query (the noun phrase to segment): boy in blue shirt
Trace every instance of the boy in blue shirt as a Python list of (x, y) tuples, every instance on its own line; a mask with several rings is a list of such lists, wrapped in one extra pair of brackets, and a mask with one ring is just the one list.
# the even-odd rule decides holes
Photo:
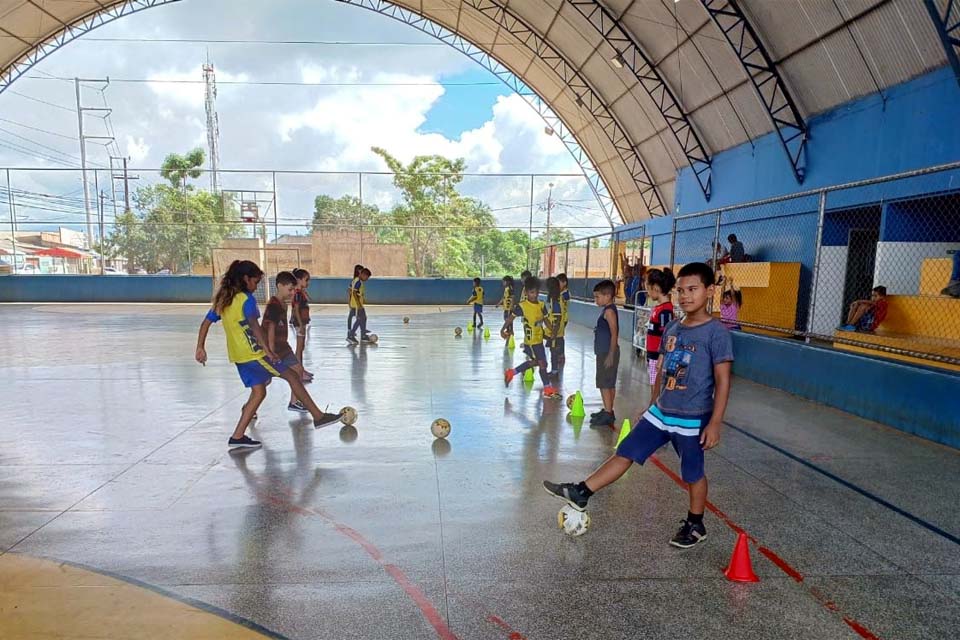
[(681, 476), (688, 485), (689, 501), (688, 513), (670, 544), (680, 548), (691, 548), (706, 538), (703, 516), (706, 503), (708, 486), (704, 471), (704, 452), (719, 444), (722, 423), (729, 396), (733, 352), (730, 332), (707, 311), (707, 303), (714, 295), (714, 271), (704, 263), (690, 263), (680, 270), (677, 283), (680, 305), (686, 314), (683, 320), (672, 322), (665, 331), (661, 343), (657, 380), (652, 390), (650, 405), (611, 457), (583, 482), (557, 484), (545, 481), (544, 486), (548, 493), (562, 499), (577, 510), (584, 511), (588, 500), (594, 493), (619, 479), (634, 462), (642, 464), (663, 445), (670, 443), (681, 458)]

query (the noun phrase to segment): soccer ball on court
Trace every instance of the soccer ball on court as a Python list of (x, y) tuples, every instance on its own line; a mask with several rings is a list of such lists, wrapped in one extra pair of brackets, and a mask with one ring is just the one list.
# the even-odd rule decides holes
[(557, 518), (559, 527), (568, 535), (575, 537), (580, 536), (587, 532), (591, 522), (590, 517), (586, 512), (582, 512), (575, 509), (569, 505), (565, 505), (558, 513)]
[(410, 320), (410, 318), (405, 316), (404, 318), (403, 316), (403, 323), (405, 324), (409, 324)]
[(573, 405), (573, 401), (574, 402), (576, 398), (576, 394), (572, 394), (567, 397), (566, 401), (566, 405), (568, 409), (572, 409)]
[(367, 341), (371, 344), (376, 344), (378, 341), (378, 337), (376, 334), (370, 333), (367, 337)]
[(341, 409), (340, 414), (340, 421), (345, 425), (352, 425), (356, 422), (358, 415), (355, 409), (349, 406), (346, 406)]
[(430, 428), (434, 437), (444, 439), (451, 433), (451, 424), (445, 419), (439, 418), (434, 420)]
[(460, 327), (456, 327), (454, 332), (456, 337), (460, 337), (462, 334), (462, 330)]

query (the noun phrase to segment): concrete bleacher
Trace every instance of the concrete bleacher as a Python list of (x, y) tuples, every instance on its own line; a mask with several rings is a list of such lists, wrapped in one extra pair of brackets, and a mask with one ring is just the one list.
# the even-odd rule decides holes
[[(887, 317), (875, 333), (863, 333), (836, 331), (835, 337), (883, 347), (960, 358), (960, 300), (938, 294), (949, 279), (952, 264), (950, 259), (930, 258), (924, 260), (921, 268), (919, 293), (915, 295), (891, 295), (887, 297), (889, 304)], [(834, 345), (840, 349), (952, 370), (960, 372), (960, 366), (838, 342)]]
[[(721, 269), (723, 277), (730, 280), (736, 288), (740, 290), (743, 301), (739, 314), (739, 322), (773, 327), (781, 327), (789, 331), (794, 329), (796, 325), (801, 266), (799, 262), (784, 263), (774, 262), (752, 262), (723, 264)], [(781, 336), (786, 333), (743, 326), (744, 331), (766, 335)], [(714, 296), (713, 308), (718, 316), (721, 302), (723, 286), (718, 286)]]

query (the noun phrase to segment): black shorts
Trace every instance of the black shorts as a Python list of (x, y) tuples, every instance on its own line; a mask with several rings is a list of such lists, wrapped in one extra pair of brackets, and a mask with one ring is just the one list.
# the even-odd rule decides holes
[(604, 367), (606, 355), (596, 355), (596, 387), (599, 389), (615, 389), (620, 358), (620, 351), (618, 347), (614, 350), (613, 364), (610, 368)]

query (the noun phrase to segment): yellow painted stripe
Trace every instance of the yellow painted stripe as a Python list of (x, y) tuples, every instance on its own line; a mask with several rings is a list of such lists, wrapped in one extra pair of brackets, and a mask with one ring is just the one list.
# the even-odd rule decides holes
[(242, 640), (281, 637), (246, 626), (251, 624), (227, 619), (228, 614), (200, 607), (139, 585), (76, 566), (8, 552), (0, 557), (0, 638), (164, 638), (217, 639), (228, 638)]

